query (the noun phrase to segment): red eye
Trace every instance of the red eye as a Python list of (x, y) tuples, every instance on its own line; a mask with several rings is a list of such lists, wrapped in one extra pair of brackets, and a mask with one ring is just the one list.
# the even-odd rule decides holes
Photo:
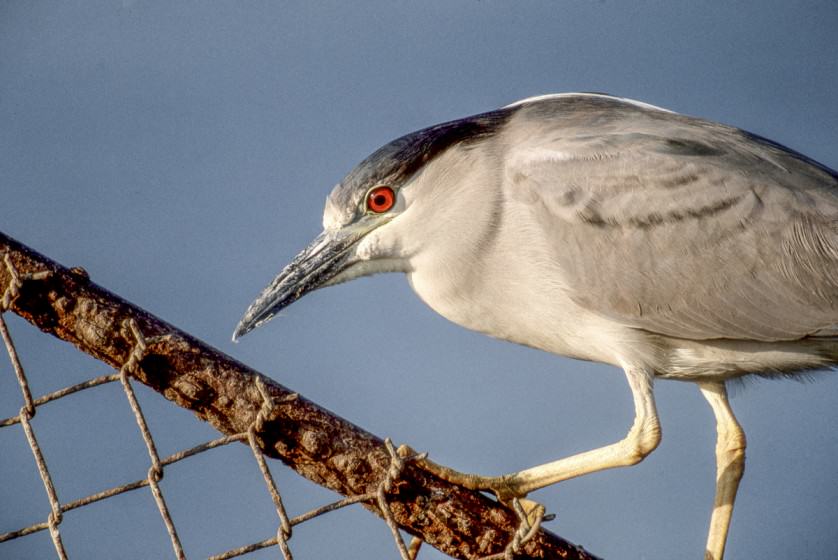
[(380, 186), (371, 190), (367, 196), (367, 206), (370, 211), (377, 213), (382, 213), (391, 209), (395, 202), (395, 193), (389, 186)]

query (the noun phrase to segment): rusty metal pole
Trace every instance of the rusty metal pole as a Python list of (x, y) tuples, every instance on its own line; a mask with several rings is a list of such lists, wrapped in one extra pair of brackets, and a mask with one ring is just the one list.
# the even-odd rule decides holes
[[(10, 309), (43, 331), (71, 343), (84, 352), (118, 369), (128, 360), (134, 341), (121, 327), (126, 319), (133, 319), (148, 341), (146, 354), (132, 375), (176, 404), (191, 411), (225, 435), (247, 432), (264, 402), (255, 382), (257, 376), (278, 405), (273, 418), (259, 434), (264, 455), (279, 459), (307, 479), (349, 497), (373, 492), (386, 474), (390, 459), (382, 440), (301, 396), (293, 399), (294, 392), (90, 281), (82, 268), (67, 269), (0, 232), (0, 255), (8, 254), (15, 269), (21, 274), (51, 271), (47, 279), (24, 283)], [(409, 463), (387, 497), (395, 522), (406, 531), (453, 557), (469, 559), (503, 552), (519, 524), (515, 512), (480, 493), (452, 485)], [(559, 558), (567, 560), (596, 560), (591, 554), (542, 528), (523, 548), (520, 558)], [(0, 293), (12, 279), (5, 267), (0, 267)], [(364, 507), (381, 515), (373, 500)]]

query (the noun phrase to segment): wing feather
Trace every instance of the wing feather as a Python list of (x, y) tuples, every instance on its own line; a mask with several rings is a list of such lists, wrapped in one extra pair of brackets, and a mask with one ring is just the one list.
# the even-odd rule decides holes
[(838, 177), (835, 172), (792, 151), (743, 131), (699, 119), (633, 106), (606, 98), (556, 101), (564, 104), (534, 116), (522, 107), (517, 138), (509, 138), (505, 172), (507, 196), (526, 203), (549, 236), (546, 240), (561, 270), (567, 291), (578, 304), (593, 312), (624, 324), (672, 337), (698, 339), (792, 340), (810, 336), (838, 336)]

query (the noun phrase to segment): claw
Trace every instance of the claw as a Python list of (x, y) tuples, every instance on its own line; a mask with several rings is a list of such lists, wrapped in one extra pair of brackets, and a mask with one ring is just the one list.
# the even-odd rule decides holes
[(544, 515), (545, 507), (537, 502), (526, 499), (527, 493), (520, 490), (520, 486), (516, 473), (499, 476), (483, 476), (460, 472), (434, 462), (427, 458), (427, 453), (418, 453), (408, 445), (401, 444), (395, 452), (404, 459), (410, 458), (420, 468), (448, 482), (473, 490), (490, 492), (494, 494), (499, 502), (515, 510), (519, 517), (525, 518), (530, 527), (538, 523), (555, 519), (553, 514)]
[(520, 499), (525, 497), (526, 493), (519, 490), (515, 474), (489, 477), (460, 472), (437, 463), (427, 458), (427, 453), (418, 454), (409, 446), (402, 444), (397, 450), (398, 455), (403, 458), (412, 457), (416, 465), (444, 480), (472, 490), (485, 491), (494, 493), (499, 501), (511, 507), (513, 499)]
[(544, 521), (550, 521), (556, 517), (552, 514), (545, 514), (545, 506), (535, 501), (522, 498), (513, 498), (513, 507), (521, 518), (526, 519), (528, 526), (532, 527)]
[(418, 455), (414, 449), (409, 446), (405, 444), (400, 444), (396, 451), (396, 452), (401, 458), (406, 459), (406, 458)]

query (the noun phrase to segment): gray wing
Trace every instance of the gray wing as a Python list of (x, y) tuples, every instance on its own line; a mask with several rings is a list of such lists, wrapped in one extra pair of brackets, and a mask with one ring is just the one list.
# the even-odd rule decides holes
[(783, 147), (734, 128), (652, 109), (614, 108), (587, 110), (588, 115), (565, 114), (536, 126), (549, 128), (512, 141), (506, 171), (508, 196), (532, 203), (531, 209), (550, 231), (549, 243), (561, 269), (567, 291), (584, 308), (624, 324), (673, 337), (695, 339), (793, 340), (809, 336), (838, 336), (838, 178), (834, 172)]

